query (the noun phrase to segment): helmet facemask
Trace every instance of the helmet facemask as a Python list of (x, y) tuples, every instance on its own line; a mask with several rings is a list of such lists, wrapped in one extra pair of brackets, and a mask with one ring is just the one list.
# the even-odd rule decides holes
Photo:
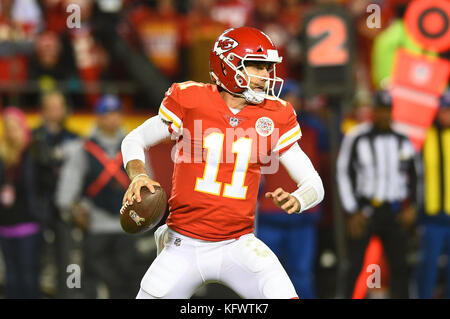
[[(274, 100), (278, 98), (281, 92), (284, 80), (276, 76), (276, 62), (269, 62), (265, 60), (257, 59), (246, 59), (244, 58), (241, 62), (241, 66), (237, 69), (244, 73), (248, 80), (244, 88), (245, 89), (242, 93), (247, 102), (251, 103), (256, 104), (262, 103), (265, 98), (269, 99)], [(247, 61), (267, 63), (270, 63), (270, 67), (268, 69), (269, 76), (267, 77), (251, 74), (248, 72), (246, 64)], [(261, 79), (265, 81), (263, 91), (256, 91), (251, 88), (251, 78)]]

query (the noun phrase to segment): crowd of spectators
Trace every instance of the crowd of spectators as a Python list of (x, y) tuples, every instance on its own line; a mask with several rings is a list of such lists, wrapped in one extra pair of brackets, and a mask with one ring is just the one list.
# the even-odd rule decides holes
[[(259, 28), (272, 38), (284, 59), (278, 70), (279, 77), (302, 81), (302, 47), (301, 42), (302, 18), (310, 9), (317, 6), (335, 4), (347, 8), (355, 22), (358, 40), (358, 82), (363, 87), (370, 88), (370, 48), (373, 38), (381, 29), (369, 29), (364, 26), (367, 16), (366, 8), (369, 2), (364, 0), (353, 1), (307, 0), (266, 1), (254, 0), (193, 0), (187, 1), (165, 0), (131, 0), (109, 1), (79, 0), (46, 0), (40, 1), (4, 0), (0, 10), (0, 83), (1, 105), (14, 105), (30, 109), (37, 108), (40, 93), (57, 88), (65, 93), (69, 106), (76, 110), (92, 110), (95, 101), (101, 93), (115, 93), (121, 95), (127, 110), (144, 109), (156, 111), (160, 92), (155, 88), (151, 98), (146, 91), (150, 83), (162, 83), (160, 90), (165, 90), (164, 84), (188, 80), (209, 82), (209, 70), (208, 59), (211, 45), (216, 37), (227, 28), (247, 25)], [(394, 4), (401, 1), (381, 0), (383, 26), (388, 23), (394, 12)], [(135, 67), (143, 58), (151, 65), (146, 67)]]

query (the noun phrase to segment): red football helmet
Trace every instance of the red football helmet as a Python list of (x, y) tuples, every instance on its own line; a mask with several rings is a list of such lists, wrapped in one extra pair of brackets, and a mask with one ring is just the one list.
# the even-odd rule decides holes
[[(210, 54), (210, 74), (212, 79), (216, 84), (232, 94), (244, 97), (248, 103), (258, 104), (262, 102), (265, 98), (274, 99), (278, 98), (283, 84), (283, 79), (276, 77), (275, 64), (282, 62), (282, 57), (279, 56), (276, 48), (268, 36), (259, 30), (251, 27), (241, 27), (224, 31), (215, 42)], [(274, 63), (269, 71), (269, 77), (251, 76), (265, 79), (265, 92), (258, 92), (251, 89), (250, 86), (249, 76), (244, 63), (247, 61), (260, 61)]]

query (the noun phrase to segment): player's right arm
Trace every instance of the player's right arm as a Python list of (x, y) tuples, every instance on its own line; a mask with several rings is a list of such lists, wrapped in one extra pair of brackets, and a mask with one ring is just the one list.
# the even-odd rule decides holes
[(129, 204), (133, 203), (134, 197), (139, 203), (141, 199), (140, 194), (140, 189), (145, 186), (153, 193), (155, 191), (153, 185), (160, 185), (148, 176), (145, 163), (145, 152), (151, 147), (165, 140), (171, 136), (167, 125), (158, 115), (147, 120), (142, 124), (127, 135), (122, 142), (121, 148), (124, 166), (131, 182), (123, 198), (123, 204), (128, 201)]
[(148, 177), (145, 164), (145, 152), (151, 147), (170, 137), (177, 138), (182, 134), (182, 130), (183, 108), (180, 102), (186, 95), (180, 92), (192, 86), (201, 85), (194, 82), (186, 82), (180, 84), (174, 83), (165, 94), (165, 96), (160, 106), (158, 115), (149, 119), (128, 134), (122, 142), (122, 153), (124, 165), (131, 182), (129, 187), (124, 196), (123, 201), (123, 205), (127, 200), (131, 205), (134, 196), (139, 203), (140, 201), (140, 189), (145, 186), (152, 192), (154, 192), (153, 185), (160, 185)]

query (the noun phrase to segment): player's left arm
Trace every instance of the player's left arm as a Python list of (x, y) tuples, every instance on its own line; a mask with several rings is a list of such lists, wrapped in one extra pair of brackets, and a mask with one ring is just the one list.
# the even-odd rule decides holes
[(307, 155), (302, 151), (298, 143), (294, 143), (291, 147), (280, 156), (280, 160), (292, 179), (296, 182), (299, 188), (292, 193), (287, 192), (280, 187), (272, 192), (267, 192), (265, 196), (272, 199), (275, 205), (286, 211), (289, 214), (296, 213), (300, 213), (319, 204), (324, 199), (324, 189), (321, 179)]

